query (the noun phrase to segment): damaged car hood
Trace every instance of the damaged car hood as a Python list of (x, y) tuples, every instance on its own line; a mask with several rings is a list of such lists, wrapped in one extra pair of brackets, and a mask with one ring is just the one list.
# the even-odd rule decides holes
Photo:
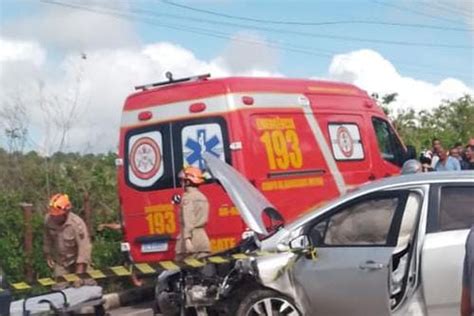
[(244, 221), (251, 230), (262, 235), (270, 235), (263, 219), (263, 215), (268, 216), (270, 220), (283, 221), (283, 217), (278, 212), (274, 206), (265, 198), (263, 194), (254, 187), (245, 177), (232, 167), (213, 155), (206, 152), (203, 157), (210, 172), (220, 183), (228, 194), (232, 201), (239, 211)]

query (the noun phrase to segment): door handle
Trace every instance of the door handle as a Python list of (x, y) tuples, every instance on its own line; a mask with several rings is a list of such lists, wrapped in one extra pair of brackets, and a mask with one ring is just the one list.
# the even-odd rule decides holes
[(369, 270), (367, 271), (375, 270), (379, 270), (383, 269), (384, 265), (384, 264), (376, 262), (369, 260), (364, 263), (360, 264), (359, 267), (360, 270)]
[(376, 178), (375, 174), (370, 174), (368, 178), (369, 181), (372, 181), (376, 179)]

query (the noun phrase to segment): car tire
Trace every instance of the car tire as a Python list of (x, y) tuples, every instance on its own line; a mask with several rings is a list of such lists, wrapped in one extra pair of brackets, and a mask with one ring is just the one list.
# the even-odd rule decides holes
[(302, 316), (296, 305), (292, 299), (277, 292), (266, 289), (259, 289), (253, 291), (244, 298), (240, 304), (237, 311), (236, 316), (274, 315), (283, 316)]

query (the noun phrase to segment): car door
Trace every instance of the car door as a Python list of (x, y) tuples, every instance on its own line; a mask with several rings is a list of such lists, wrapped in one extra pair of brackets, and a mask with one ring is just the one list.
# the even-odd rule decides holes
[(306, 227), (306, 233), (317, 250), (317, 259), (303, 258), (297, 261), (294, 268), (294, 281), (302, 287), (309, 303), (311, 315), (370, 315), (379, 316), (390, 315), (390, 303), (389, 282), (392, 262), (391, 258), (396, 245), (403, 213), (409, 192), (404, 190), (374, 193), (353, 200), (339, 207)]
[(457, 184), (447, 184), (433, 185), (431, 189), (427, 233), (424, 241), (422, 253), (422, 288), (429, 315), (455, 315), (459, 313), (465, 244), (470, 227), (474, 225), (474, 183), (459, 183)]

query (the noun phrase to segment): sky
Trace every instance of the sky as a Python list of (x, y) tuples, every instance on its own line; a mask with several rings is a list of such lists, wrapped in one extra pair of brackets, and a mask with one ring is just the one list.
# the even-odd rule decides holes
[(173, 71), (174, 78), (211, 72), (213, 77), (240, 75), (250, 76), (311, 78), (352, 83), (371, 93), (385, 94), (395, 92), (399, 94), (394, 106), (398, 109), (428, 110), (440, 104), (442, 100), (453, 100), (467, 93), (474, 95), (474, 0), (355, 0), (309, 1), (256, 0), (252, 1), (230, 0), (82, 0), (0, 0), (0, 145), (7, 146), (8, 139), (3, 131), (15, 127), (28, 129), (26, 148), (49, 154), (57, 150), (88, 152), (116, 151), (120, 116), (124, 100), (136, 85), (163, 80), (165, 71)]

